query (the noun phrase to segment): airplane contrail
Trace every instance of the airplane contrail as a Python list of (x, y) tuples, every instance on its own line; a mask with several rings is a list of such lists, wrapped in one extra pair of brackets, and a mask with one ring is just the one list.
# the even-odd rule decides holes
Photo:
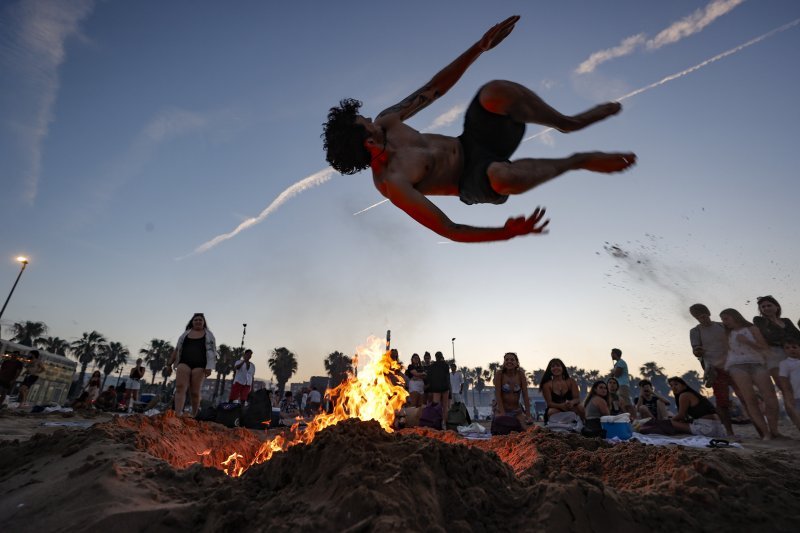
[[(631, 98), (671, 81), (685, 76), (721, 59), (738, 52), (746, 48), (784, 31), (800, 24), (800, 18), (783, 25), (742, 44), (716, 55), (693, 66), (674, 74), (665, 77), (658, 81), (630, 92), (616, 99), (616, 101), (620, 101)], [(554, 130), (554, 128), (547, 128), (529, 137), (525, 138), (522, 142), (526, 142), (536, 138)]]
[(244, 230), (261, 222), (285, 202), (296, 195), (308, 189), (322, 184), (328, 181), (336, 172), (333, 168), (327, 167), (303, 179), (288, 187), (282, 192), (256, 217), (251, 217), (240, 224), (231, 232), (219, 235), (195, 248), (193, 252), (185, 256), (177, 258), (179, 260), (197, 254), (205, 252), (222, 242), (234, 237)]

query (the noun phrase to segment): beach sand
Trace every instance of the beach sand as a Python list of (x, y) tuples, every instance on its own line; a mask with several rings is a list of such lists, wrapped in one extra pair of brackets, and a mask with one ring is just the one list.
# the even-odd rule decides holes
[(612, 446), (604, 441), (551, 432), (540, 428), (484, 441), (466, 441), (453, 433), (414, 428), (388, 435), (377, 423), (349, 421), (320, 432), (312, 444), (295, 446), (233, 480), (216, 468), (234, 450), (251, 460), (267, 432), (233, 429), (172, 415), (113, 417), (106, 415), (28, 415), (5, 411), (0, 413), (0, 522), (4, 531), (261, 531), (286, 531), (310, 528), (320, 531), (717, 531), (794, 531), (800, 517), (800, 433), (785, 420), (780, 429), (789, 437), (762, 444), (750, 426), (735, 427), (745, 437), (742, 449), (704, 449), (624, 443)]

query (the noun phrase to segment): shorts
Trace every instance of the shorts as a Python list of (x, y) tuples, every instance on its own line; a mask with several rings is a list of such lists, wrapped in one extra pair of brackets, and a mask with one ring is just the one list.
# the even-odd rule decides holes
[(726, 433), (722, 424), (719, 420), (702, 418), (693, 421), (690, 425), (690, 430), (693, 435), (708, 437), (725, 437)]
[(137, 391), (141, 389), (141, 385), (139, 380), (129, 379), (127, 382), (127, 390), (133, 391)]
[(629, 406), (632, 404), (630, 394), (630, 389), (629, 385), (620, 385), (617, 394), (621, 400), (623, 400), (625, 404)]
[(726, 369), (731, 377), (738, 373), (743, 373), (749, 375), (750, 377), (754, 377), (764, 372), (767, 372), (766, 366), (761, 363), (744, 363), (731, 365)]
[(21, 385), (29, 388), (38, 380), (39, 376), (37, 375), (27, 375), (24, 379)]
[(787, 355), (785, 351), (782, 346), (770, 346), (768, 351), (766, 353), (766, 367), (770, 371), (779, 367), (780, 362), (786, 359)]
[(459, 183), (459, 196), (462, 202), (469, 204), (484, 203), (501, 204), (507, 202), (508, 196), (499, 194), (492, 188), (487, 174), (488, 166), (494, 162), (508, 161), (521, 142), (525, 131), (525, 124), (513, 120), (506, 115), (499, 115), (488, 111), (480, 104), (480, 90), (472, 101), (465, 114), (463, 134), (457, 138), (462, 145), (463, 157), (463, 168)]
[(719, 368), (715, 368), (716, 375), (713, 384), (712, 383), (713, 392), (716, 402), (716, 406), (719, 408), (727, 408), (731, 406), (729, 389), (732, 384), (732, 380), (730, 374), (726, 371)]
[(234, 400), (238, 400), (243, 403), (247, 400), (249, 394), (252, 387), (238, 382), (234, 382), (231, 388), (229, 398), (229, 402), (233, 402)]
[(420, 379), (411, 379), (408, 383), (408, 389), (410, 394), (415, 392), (420, 394), (424, 394), (424, 381)]

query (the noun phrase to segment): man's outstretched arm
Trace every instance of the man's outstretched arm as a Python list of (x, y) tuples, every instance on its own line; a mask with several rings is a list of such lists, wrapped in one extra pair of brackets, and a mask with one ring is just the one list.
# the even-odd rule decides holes
[(549, 223), (549, 219), (543, 221), (545, 213), (544, 209), (537, 208), (529, 218), (521, 217), (509, 218), (503, 227), (478, 227), (455, 223), (446, 216), (439, 208), (407, 182), (402, 180), (395, 181), (387, 180), (382, 192), (392, 203), (404, 211), (418, 222), (433, 231), (444, 237), (457, 242), (486, 242), (504, 240), (527, 234), (540, 234), (547, 233), (546, 227)]
[(375, 119), (388, 118), (392, 115), (396, 115), (402, 121), (406, 120), (446, 93), (461, 77), (470, 65), (484, 52), (493, 48), (505, 39), (513, 29), (520, 16), (512, 16), (488, 30), (481, 39), (439, 72), (426, 84), (400, 102), (382, 111)]

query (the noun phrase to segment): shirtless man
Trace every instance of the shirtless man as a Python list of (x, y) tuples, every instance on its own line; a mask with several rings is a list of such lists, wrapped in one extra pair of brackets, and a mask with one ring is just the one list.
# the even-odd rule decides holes
[(505, 240), (521, 235), (546, 233), (545, 209), (537, 208), (530, 217), (512, 217), (501, 227), (476, 227), (453, 222), (426, 197), (430, 195), (458, 195), (464, 203), (505, 203), (509, 194), (521, 194), (567, 171), (581, 169), (606, 173), (622, 171), (634, 164), (637, 157), (631, 153), (578, 153), (564, 159), (509, 159), (522, 140), (526, 123), (536, 123), (567, 132), (576, 131), (619, 112), (620, 103), (606, 103), (574, 116), (565, 116), (549, 106), (529, 89), (511, 81), (492, 81), (481, 87), (466, 113), (463, 134), (457, 138), (434, 134), (423, 134), (406, 125), (405, 121), (446, 93), (480, 55), (501, 43), (512, 31), (519, 17), (513, 16), (489, 29), (482, 38), (437, 74), (425, 85), (399, 103), (384, 110), (373, 120), (357, 114), (362, 102), (350, 99), (341, 100), (339, 107), (331, 108), (323, 134), (327, 160), (341, 174), (352, 174), (371, 166), (374, 183), (379, 192), (421, 224), (446, 238), (460, 242), (479, 242)]

